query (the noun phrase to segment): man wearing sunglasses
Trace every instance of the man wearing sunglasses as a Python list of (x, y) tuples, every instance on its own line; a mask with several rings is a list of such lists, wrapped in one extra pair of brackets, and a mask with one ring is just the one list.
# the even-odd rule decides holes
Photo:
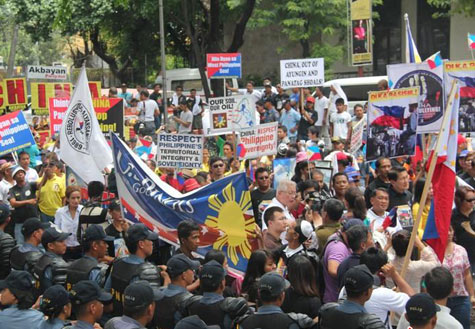
[(211, 180), (211, 182), (214, 182), (224, 177), (224, 174), (226, 170), (226, 167), (224, 162), (222, 158), (218, 157), (212, 157), (209, 162), (209, 169)]
[(270, 203), (276, 194), (275, 190), (271, 186), (271, 179), (270, 174), (268, 169), (264, 168), (258, 168), (255, 173), (257, 188), (251, 191), (251, 197), (253, 208), (255, 221), (260, 226), (262, 222), (262, 214), (264, 210)]

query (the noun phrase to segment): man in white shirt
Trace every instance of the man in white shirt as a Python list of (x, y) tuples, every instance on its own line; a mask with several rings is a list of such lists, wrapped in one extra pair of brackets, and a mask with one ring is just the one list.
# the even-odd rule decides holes
[(330, 121), (330, 133), (332, 137), (339, 137), (344, 144), (350, 140), (351, 128), (351, 115), (346, 111), (346, 107), (344, 103), (344, 100), (340, 98), (336, 102), (337, 112), (330, 115)]
[(0, 168), (0, 173), (2, 174), (3, 178), (0, 182), (0, 201), (10, 206), (10, 204), (8, 198), (10, 188), (12, 188), (16, 183), (12, 176), (12, 166), (10, 162), (5, 162)]
[(192, 129), (193, 115), (191, 111), (190, 111), (188, 107), (188, 103), (186, 101), (182, 101), (179, 106), (181, 110), (180, 117), (175, 116), (173, 117), (174, 121), (178, 123), (178, 133), (183, 134), (187, 134), (191, 133)]
[(201, 99), (199, 95), (196, 94), (196, 89), (191, 89), (190, 92), (190, 97), (188, 98), (189, 106), (190, 106), (192, 110), (193, 118), (192, 127), (193, 133), (202, 134), (203, 130), (202, 115), (204, 111), (204, 107)]
[(318, 120), (313, 124), (318, 127), (327, 125), (328, 117), (328, 98), (324, 96), (320, 88), (316, 86), (315, 93), (315, 110), (318, 114)]
[(23, 151), (18, 154), (19, 162), (20, 166), (24, 169), (25, 173), (25, 178), (27, 182), (36, 182), (39, 178), (38, 174), (35, 169), (29, 167), (30, 163), (30, 156), (27, 152)]
[(156, 129), (155, 124), (155, 117), (159, 117), (159, 108), (157, 102), (153, 100), (149, 99), (149, 92), (146, 90), (142, 90), (140, 93), (140, 101), (137, 106), (139, 113), (139, 119), (144, 122), (144, 128), (142, 133), (145, 135), (152, 135)]
[(242, 95), (246, 97), (250, 98), (251, 101), (255, 103), (259, 101), (262, 97), (262, 95), (260, 91), (254, 90), (254, 82), (252, 81), (248, 81), (246, 85), (246, 91), (241, 91), (237, 88), (232, 88), (227, 82), (226, 85), (226, 89), (230, 90), (233, 92), (237, 92)]

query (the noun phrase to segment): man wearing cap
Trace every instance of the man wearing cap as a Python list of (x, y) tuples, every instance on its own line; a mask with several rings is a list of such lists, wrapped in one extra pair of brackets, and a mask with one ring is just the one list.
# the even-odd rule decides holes
[(279, 119), (279, 124), (286, 127), (288, 136), (291, 142), (295, 142), (297, 138), (298, 127), (301, 117), (300, 113), (293, 108), (290, 100), (285, 100), (283, 104), (283, 110)]
[(52, 227), (45, 230), (42, 236), (41, 242), (46, 251), (44, 255), (37, 262), (34, 267), (34, 274), (36, 281), (37, 279), (36, 286), (38, 294), (42, 294), (44, 290), (55, 284), (65, 285), (66, 279), (66, 273), (68, 265), (63, 259), (62, 256), (66, 251), (66, 246), (65, 241), (72, 233), (64, 233), (58, 231)]
[(55, 174), (58, 167), (58, 162), (54, 160), (50, 160), (46, 165), (44, 174), (42, 178), (38, 183), (37, 188), (39, 192), (38, 199), (38, 203), (41, 219), (44, 222), (54, 222), (54, 216), (57, 210), (62, 207), (64, 203), (66, 186), (64, 178), (59, 177)]
[(203, 296), (194, 296), (186, 300), (182, 312), (182, 316), (197, 315), (208, 325), (218, 325), (223, 329), (230, 329), (233, 321), (237, 318), (245, 315), (249, 309), (246, 301), (243, 297), (236, 298), (230, 297), (224, 298), (223, 293), (225, 286), (225, 280), (226, 272), (222, 265), (214, 260), (212, 260), (203, 265), (199, 275), (200, 281), (200, 286), (203, 292)]
[(108, 242), (113, 241), (114, 238), (105, 234), (103, 227), (97, 224), (93, 224), (87, 228), (82, 239), (82, 244), (85, 254), (83, 257), (70, 264), (67, 271), (66, 286), (69, 291), (75, 283), (84, 280), (91, 280), (97, 282), (100, 286), (104, 286), (108, 264), (98, 261), (106, 256), (108, 248)]
[(3, 178), (0, 182), (0, 201), (4, 203), (9, 205), (8, 199), (9, 191), (16, 183), (12, 176), (12, 165), (9, 161), (0, 166), (0, 173), (2, 174)]
[(264, 119), (262, 123), (266, 123), (277, 122), (279, 121), (280, 114), (279, 113), (275, 108), (275, 106), (272, 99), (270, 98), (266, 98), (264, 105), (265, 111), (264, 115)]
[(109, 320), (105, 325), (104, 329), (146, 329), (146, 325), (152, 321), (156, 307), (156, 300), (161, 294), (146, 281), (138, 281), (131, 284), (124, 290), (123, 313), (124, 315), (119, 317), (115, 317)]
[(13, 170), (12, 176), (17, 184), (10, 189), (8, 199), (13, 210), (12, 213), (12, 219), (15, 225), (15, 238), (18, 244), (22, 244), (24, 241), (24, 237), (21, 233), (22, 226), (26, 219), (39, 216), (36, 204), (37, 203), (36, 196), (36, 182), (31, 183), (26, 180), (26, 171), (20, 166), (16, 166)]
[(315, 326), (315, 322), (306, 315), (302, 314), (291, 313), (287, 314), (282, 311), (281, 306), (285, 297), (285, 291), (290, 287), (290, 283), (276, 272), (268, 272), (261, 277), (258, 284), (258, 289), (262, 304), (254, 315), (246, 314), (236, 321), (241, 329), (252, 329), (256, 328), (267, 329), (288, 329), (311, 328)]
[(21, 232), (25, 239), (25, 242), (21, 245), (15, 246), (11, 252), (10, 257), (10, 264), (13, 269), (18, 270), (24, 270), (33, 274), (34, 267), (37, 262), (43, 255), (43, 251), (39, 248), (44, 230), (50, 226), (46, 223), (41, 223), (39, 219), (35, 217), (26, 220), (22, 227)]
[(6, 308), (0, 312), (0, 328), (13, 329), (36, 328), (43, 318), (43, 313), (40, 312), (31, 308), (35, 300), (33, 295), (34, 281), (30, 273), (23, 271), (14, 271), (4, 280), (0, 281), (0, 304)]
[(301, 117), (298, 128), (298, 134), (297, 139), (307, 141), (308, 139), (308, 128), (313, 125), (318, 121), (318, 113), (314, 110), (315, 100), (313, 97), (310, 96), (306, 98), (306, 103), (305, 108), (300, 110)]
[(320, 309), (319, 320), (319, 326), (323, 329), (335, 329), (339, 328), (352, 329), (384, 329), (385, 327), (381, 320), (375, 314), (369, 314), (364, 307), (365, 302), (369, 300), (373, 291), (374, 277), (366, 265), (357, 265), (347, 271), (344, 280), (344, 284), (347, 294), (347, 299), (342, 304), (332, 303), (327, 303)]
[(117, 259), (113, 263), (111, 272), (105, 284), (105, 289), (111, 292), (113, 296), (114, 310), (114, 315), (120, 315), (122, 311), (122, 302), (125, 289), (129, 284), (138, 280), (146, 280), (156, 287), (160, 286), (161, 279), (159, 270), (156, 266), (144, 259), (152, 255), (153, 249), (153, 241), (158, 240), (158, 235), (150, 230), (142, 223), (131, 225), (127, 233), (126, 240), (126, 244), (129, 251), (130, 255), (126, 257)]
[(112, 298), (111, 294), (104, 292), (95, 281), (83, 280), (74, 285), (70, 292), (73, 309), (73, 313), (75, 314), (77, 321), (75, 325), (70, 329), (93, 329), (96, 322), (100, 320), (103, 314), (104, 305), (103, 303), (109, 302)]
[(153, 324), (162, 329), (173, 329), (177, 321), (180, 317), (179, 311), (179, 305), (180, 305), (189, 298), (193, 296), (186, 288), (193, 283), (195, 272), (201, 264), (197, 261), (192, 260), (183, 254), (177, 254), (170, 258), (170, 259), (167, 263), (167, 272), (170, 278), (171, 282), (167, 287), (161, 290), (160, 296), (156, 301), (156, 306)]
[[(429, 295), (425, 293), (420, 293), (411, 297), (407, 303), (405, 308), (407, 312), (404, 314), (405, 320), (401, 318), (400, 325), (403, 320), (403, 324), (408, 322), (412, 329), (432, 329), (437, 327), (437, 322), (438, 320), (437, 313), (441, 311), (441, 309), (435, 302), (433, 298)], [(441, 328), (456, 328), (459, 326), (449, 327), (445, 327), (441, 326)], [(408, 326), (400, 327), (404, 328), (408, 328)], [(399, 324), (397, 328), (400, 328)]]
[(202, 320), (196, 315), (192, 315), (185, 318), (179, 321), (175, 327), (175, 329), (220, 329), (220, 326), (216, 325), (213, 325), (209, 326)]
[(6, 227), (10, 221), (10, 212), (9, 207), (5, 204), (0, 204), (0, 279), (4, 279), (10, 272), (10, 263), (9, 259), (11, 251), (15, 245), (15, 241), (11, 235), (5, 232)]

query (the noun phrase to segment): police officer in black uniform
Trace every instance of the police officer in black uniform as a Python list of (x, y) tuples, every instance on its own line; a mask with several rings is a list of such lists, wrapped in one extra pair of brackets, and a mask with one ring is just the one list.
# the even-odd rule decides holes
[(66, 251), (66, 247), (65, 240), (72, 234), (70, 233), (58, 232), (54, 226), (45, 230), (42, 236), (41, 242), (46, 251), (44, 255), (40, 258), (34, 267), (34, 276), (37, 281), (35, 285), (38, 295), (40, 295), (48, 288), (53, 285), (58, 284), (65, 286), (66, 278), (66, 273), (68, 265), (62, 257)]
[(186, 288), (193, 283), (194, 279), (195, 271), (199, 269), (200, 263), (192, 260), (184, 254), (177, 254), (170, 258), (170, 259), (167, 263), (167, 272), (170, 277), (171, 283), (166, 288), (162, 289), (160, 296), (156, 302), (155, 314), (153, 322), (156, 327), (164, 329), (174, 329), (176, 322), (180, 317), (178, 309), (179, 307), (184, 301), (193, 296)]
[(161, 276), (158, 267), (144, 260), (153, 253), (153, 241), (158, 240), (158, 235), (150, 230), (143, 224), (139, 223), (131, 226), (127, 232), (126, 241), (126, 245), (130, 253), (129, 256), (117, 259), (112, 265), (112, 269), (105, 285), (105, 290), (110, 290), (113, 296), (114, 316), (122, 315), (122, 303), (124, 290), (129, 284), (138, 280), (143, 280), (147, 281), (154, 287), (159, 287), (161, 284)]
[(285, 290), (290, 287), (290, 283), (276, 272), (268, 272), (262, 276), (259, 282), (258, 287), (259, 294), (262, 302), (262, 306), (258, 308), (257, 313), (250, 315), (246, 315), (235, 321), (239, 324), (239, 328), (246, 329), (260, 328), (261, 329), (288, 329), (313, 328), (317, 325), (308, 315), (292, 313), (285, 314), (280, 307), (284, 301), (285, 295)]
[(13, 247), (15, 246), (15, 241), (11, 235), (4, 232), (5, 227), (7, 226), (10, 220), (10, 211), (8, 205), (4, 204), (0, 204), (0, 279), (5, 279), (10, 272), (10, 265), (9, 256)]
[(39, 247), (44, 230), (49, 228), (49, 223), (42, 223), (37, 217), (33, 217), (26, 220), (23, 225), (21, 232), (26, 240), (22, 245), (18, 245), (14, 247), (10, 255), (10, 263), (12, 268), (16, 270), (24, 270), (33, 274), (34, 267), (38, 260), (43, 256), (43, 252)]
[(199, 277), (200, 279), (200, 286), (203, 292), (203, 296), (194, 296), (185, 302), (183, 313), (184, 316), (197, 315), (208, 325), (218, 325), (223, 329), (230, 329), (234, 320), (238, 317), (244, 316), (249, 310), (246, 300), (242, 297), (236, 298), (232, 297), (224, 298), (223, 293), (226, 283), (225, 278), (226, 272), (221, 264), (214, 260), (211, 260), (202, 267)]
[(347, 299), (342, 304), (332, 303), (325, 304), (319, 311), (319, 327), (323, 329), (335, 329), (339, 328), (354, 329), (384, 329), (385, 325), (376, 315), (367, 313), (364, 307), (364, 303), (370, 299), (374, 282), (374, 277), (366, 265), (357, 265), (347, 271), (344, 278), (344, 284), (347, 294)]
[(107, 254), (108, 242), (113, 241), (114, 237), (107, 236), (101, 225), (93, 224), (87, 228), (83, 236), (82, 245), (84, 249), (85, 255), (79, 259), (70, 264), (67, 271), (66, 286), (67, 290), (71, 290), (72, 286), (76, 283), (82, 280), (91, 280), (97, 282), (102, 288), (105, 283), (106, 273), (109, 266), (105, 263), (98, 262)]

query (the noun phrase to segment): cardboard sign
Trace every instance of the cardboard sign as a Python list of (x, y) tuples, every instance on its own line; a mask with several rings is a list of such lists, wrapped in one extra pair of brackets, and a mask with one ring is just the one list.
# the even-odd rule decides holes
[(69, 98), (71, 94), (72, 90), (72, 83), (54, 83), (34, 82), (30, 83), (31, 91), (31, 102), (32, 114), (41, 116), (48, 115), (49, 109), (48, 111), (49, 101), (50, 98)]
[(28, 65), (27, 70), (27, 75), (28, 79), (37, 79), (58, 80), (67, 80), (67, 68), (63, 66), (48, 66)]
[(59, 132), (61, 128), (61, 125), (68, 107), (70, 99), (68, 98), (49, 98), (49, 110), (50, 126), (50, 130), (51, 136)]
[(22, 148), (28, 147), (35, 144), (35, 142), (25, 118), (22, 111), (17, 111), (0, 116), (0, 156), (7, 154)]
[(242, 66), (240, 53), (214, 53), (210, 54), (207, 54), (207, 74), (208, 78), (241, 78), (241, 66)]
[(324, 83), (324, 58), (314, 58), (312, 59), (304, 59), (282, 60), (280, 62), (281, 84), (283, 89), (310, 87), (320, 85)]
[(209, 109), (210, 133), (214, 134), (219, 133), (219, 134), (229, 132), (236, 131), (256, 125), (255, 105), (254, 108), (249, 100), (249, 99), (242, 96), (233, 96), (229, 97), (209, 98)]
[(24, 109), (27, 104), (27, 87), (25, 78), (13, 78), (11, 79), (4, 79), (0, 84), (0, 109), (4, 109), (8, 107), (10, 111)]
[(200, 135), (182, 134), (159, 134), (157, 140), (157, 152), (156, 161), (158, 167), (198, 169), (202, 167), (203, 155), (203, 150), (204, 136)]
[(238, 148), (238, 154), (241, 159), (254, 159), (263, 156), (277, 154), (277, 138), (278, 122), (271, 122), (273, 123), (264, 124), (249, 128), (243, 129), (240, 131)]

